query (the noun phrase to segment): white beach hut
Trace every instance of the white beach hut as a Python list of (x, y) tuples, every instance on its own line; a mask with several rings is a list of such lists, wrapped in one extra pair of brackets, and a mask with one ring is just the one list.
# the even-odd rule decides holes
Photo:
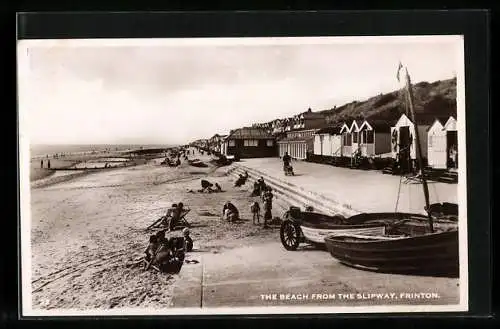
[(352, 138), (351, 154), (353, 154), (359, 150), (360, 146), (360, 130), (363, 123), (363, 120), (353, 120), (350, 127), (351, 138)]
[(406, 114), (402, 114), (398, 121), (396, 123), (391, 129), (391, 152), (394, 159), (398, 158), (403, 165), (409, 164), (410, 160), (416, 160), (417, 158), (415, 129), (418, 129), (420, 140), (420, 144), (423, 158), (428, 159), (427, 134), (428, 130), (435, 120), (437, 116), (426, 115), (420, 114), (416, 116), (416, 125), (410, 120)]
[(428, 165), (433, 168), (438, 169), (444, 169), (455, 168), (459, 165), (457, 164), (458, 154), (458, 147), (456, 119), (451, 115), (446, 121), (442, 118), (437, 118), (428, 130)]
[(385, 120), (365, 120), (359, 129), (359, 146), (362, 156), (369, 157), (387, 154), (391, 154), (391, 126), (395, 123)]
[(332, 126), (323, 128), (317, 131), (314, 138), (314, 154), (321, 156), (341, 156), (342, 147), (341, 126)]
[(350, 127), (345, 122), (341, 127), (340, 131), (342, 144), (341, 151), (341, 156), (350, 157), (352, 153), (352, 139)]

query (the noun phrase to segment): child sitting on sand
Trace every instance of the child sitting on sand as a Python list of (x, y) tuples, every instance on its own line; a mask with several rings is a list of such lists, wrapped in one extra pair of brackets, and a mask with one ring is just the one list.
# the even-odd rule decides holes
[(155, 255), (157, 250), (159, 246), (158, 239), (156, 235), (151, 235), (149, 239), (149, 244), (145, 251), (143, 252), (146, 254), (145, 258), (147, 262), (150, 262)]
[(253, 224), (257, 223), (256, 222), (256, 220), (259, 225), (260, 223), (260, 206), (258, 202), (256, 200), (251, 206), (251, 211), (253, 215)]

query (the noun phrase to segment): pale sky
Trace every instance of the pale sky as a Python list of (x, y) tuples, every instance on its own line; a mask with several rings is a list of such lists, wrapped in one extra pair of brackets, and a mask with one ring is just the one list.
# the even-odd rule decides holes
[(106, 43), (101, 40), (73, 41), (23, 41), (19, 46), (19, 114), (23, 123), (21, 133), (28, 136), (32, 144), (76, 144), (97, 143), (178, 144), (209, 137), (216, 133), (225, 134), (231, 129), (294, 115), (311, 108), (316, 111), (327, 109), (355, 100), (363, 100), (380, 93), (393, 91), (401, 87), (395, 77), (399, 60), (407, 66), (413, 82), (442, 80), (454, 77), (461, 68), (458, 47), (464, 47), (459, 37), (429, 37), (421, 38), (407, 37), (390, 40), (377, 38), (328, 38), (316, 39), (276, 38), (236, 40), (220, 39), (203, 40), (197, 43), (195, 39), (186, 39), (181, 42), (170, 39), (163, 44), (158, 40), (146, 42), (136, 41)]

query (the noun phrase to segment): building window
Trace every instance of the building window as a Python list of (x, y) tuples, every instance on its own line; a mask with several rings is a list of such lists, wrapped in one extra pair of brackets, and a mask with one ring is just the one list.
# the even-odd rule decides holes
[(369, 144), (373, 144), (374, 142), (374, 132), (373, 130), (370, 130), (366, 131), (366, 143)]
[(358, 133), (356, 132), (352, 134), (353, 138), (353, 143), (357, 143), (358, 141)]
[(428, 145), (429, 147), (433, 147), (433, 135), (430, 135), (428, 141)]
[(254, 147), (258, 146), (258, 140), (244, 140), (244, 146), (247, 147)]
[(266, 144), (268, 147), (272, 147), (273, 145), (273, 140), (268, 140), (267, 139)]
[(235, 140), (229, 140), (228, 142), (228, 146), (231, 147), (235, 147)]

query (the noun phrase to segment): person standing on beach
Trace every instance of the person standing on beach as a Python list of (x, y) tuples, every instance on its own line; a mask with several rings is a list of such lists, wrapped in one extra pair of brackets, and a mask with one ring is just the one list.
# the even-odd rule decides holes
[(255, 226), (256, 222), (259, 224), (260, 224), (260, 206), (258, 202), (256, 201), (252, 204), (251, 209), (251, 210), (253, 217), (253, 223)]
[(264, 216), (264, 228), (268, 228), (268, 223), (272, 218), (272, 205), (273, 195), (271, 187), (267, 187), (266, 191), (263, 194), (264, 207), (265, 211)]
[(40, 163), (40, 168), (43, 168), (43, 158)]
[(49, 159), (47, 164), (47, 168), (50, 169), (51, 168), (50, 159)]

